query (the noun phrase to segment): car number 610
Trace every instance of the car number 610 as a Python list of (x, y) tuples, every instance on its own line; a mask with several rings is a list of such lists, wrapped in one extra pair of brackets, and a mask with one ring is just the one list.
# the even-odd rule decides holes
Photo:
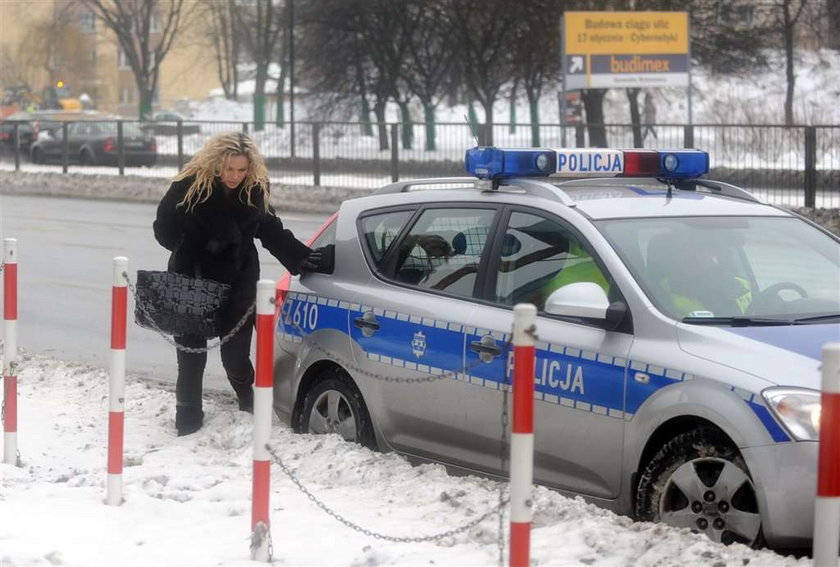
[(311, 331), (317, 328), (318, 316), (318, 304), (300, 301), (294, 304), (291, 311), (291, 321), (294, 327), (306, 331)]

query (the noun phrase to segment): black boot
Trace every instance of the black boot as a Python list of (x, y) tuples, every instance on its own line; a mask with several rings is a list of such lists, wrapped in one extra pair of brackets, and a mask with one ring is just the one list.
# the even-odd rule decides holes
[(254, 410), (254, 397), (253, 388), (249, 386), (247, 389), (242, 389), (237, 392), (238, 401), (239, 409), (246, 412), (253, 414)]
[(204, 413), (200, 406), (181, 404), (176, 404), (176, 414), (175, 421), (179, 437), (189, 435), (199, 430), (203, 424)]

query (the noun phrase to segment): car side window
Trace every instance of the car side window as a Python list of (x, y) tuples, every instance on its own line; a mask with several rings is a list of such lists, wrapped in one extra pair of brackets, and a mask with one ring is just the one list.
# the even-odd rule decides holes
[(580, 241), (558, 222), (538, 215), (520, 212), (512, 212), (504, 235), (495, 294), (496, 301), (505, 305), (514, 305), (522, 302), (535, 304), (542, 312), (546, 300), (553, 291), (571, 283), (586, 282), (598, 283), (609, 294), (608, 280)]
[(413, 211), (403, 210), (370, 215), (361, 219), (361, 229), (365, 243), (375, 264), (379, 266), (387, 251), (413, 213)]
[(83, 124), (77, 123), (71, 123), (68, 128), (68, 136), (81, 136), (85, 134), (85, 129)]
[(462, 208), (452, 209), (434, 209), (425, 210), (410, 231), (400, 242), (395, 263), (394, 280), (422, 288), (444, 291), (467, 297), (472, 297), (482, 255), (495, 214), (495, 210)]

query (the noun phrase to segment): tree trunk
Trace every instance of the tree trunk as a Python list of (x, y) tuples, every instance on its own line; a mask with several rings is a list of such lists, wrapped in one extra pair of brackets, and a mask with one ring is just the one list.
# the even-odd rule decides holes
[(488, 146), (492, 146), (494, 142), (493, 127), (494, 123), (493, 106), (494, 101), (488, 99), (487, 101), (482, 103), (485, 113), (485, 121), (484, 128), (483, 145)]
[(785, 25), (783, 30), (786, 61), (785, 67), (787, 84), (785, 103), (785, 124), (789, 126), (794, 123), (793, 106), (795, 83), (796, 78), (794, 72), (794, 54), (793, 45), (794, 25), (791, 21), (789, 11), (789, 6), (785, 2), (784, 9), (784, 13)]
[(139, 96), (139, 119), (142, 121), (151, 120), (153, 108), (153, 89), (143, 88), (138, 88)]
[(516, 121), (517, 123), (516, 110), (517, 86), (515, 83), (512, 89), (509, 100), (509, 134), (515, 134), (516, 130)]
[(414, 136), (413, 126), (413, 122), (407, 101), (399, 101), (398, 104), (403, 125), (402, 132), (402, 143), (403, 149), (412, 149)]
[(258, 70), (255, 83), (255, 89), (253, 97), (253, 113), (254, 131), (261, 131), (264, 129), (265, 121), (265, 80), (266, 82), (265, 70)]
[(276, 91), (277, 108), (276, 109), (276, 125), (284, 129), (286, 124), (285, 120), (284, 89), (287, 73), (288, 73), (287, 68), (284, 64), (281, 68), (281, 72), (278, 81)]
[(435, 114), (435, 108), (430, 101), (424, 101), (423, 104), (426, 139), (425, 148), (428, 151), (432, 151), (436, 150), (436, 137)]
[(640, 92), (640, 88), (629, 88), (625, 90), (629, 102), (633, 137), (633, 143), (635, 148), (639, 148), (643, 147), (642, 130), (640, 124), (640, 114), (638, 100), (638, 96)]
[(361, 97), (360, 112), (361, 135), (371, 137), (373, 136), (373, 131), (372, 124), (370, 120), (370, 116), (371, 108), (366, 96), (362, 93)]
[(603, 102), (607, 89), (587, 89), (582, 91), (582, 97), (586, 114), (586, 122), (589, 135), (590, 147), (608, 147), (607, 141), (606, 130), (604, 124)]
[(376, 116), (380, 151), (384, 151), (389, 149), (389, 134), (385, 117), (385, 109), (386, 105), (385, 101), (377, 100), (374, 106), (374, 112)]
[(531, 130), (531, 147), (537, 147), (541, 146), (540, 131), (538, 97), (535, 97), (529, 93), (528, 97), (529, 101), (529, 107)]

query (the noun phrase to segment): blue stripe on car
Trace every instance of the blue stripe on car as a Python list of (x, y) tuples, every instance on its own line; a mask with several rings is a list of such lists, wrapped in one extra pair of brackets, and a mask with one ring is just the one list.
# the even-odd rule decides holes
[[(410, 315), (322, 298), (301, 293), (291, 293), (283, 305), (283, 317), (278, 318), (277, 332), (285, 340), (301, 343), (302, 336), (316, 330), (334, 329), (349, 334), (362, 348), (370, 360), (393, 366), (439, 376), (450, 374), (449, 378), (480, 387), (496, 389), (510, 389), (509, 357), (500, 356), (488, 363), (479, 362), (478, 355), (470, 350), (469, 344), (489, 334), (493, 335), (499, 347), (503, 349), (510, 337), (506, 334), (467, 327), (457, 323)], [(538, 400), (628, 421), (648, 399), (658, 391), (675, 383), (695, 379), (691, 374), (634, 361), (604, 356), (561, 345), (543, 343), (536, 350), (535, 377), (535, 396)], [(730, 387), (749, 406), (776, 442), (786, 442), (791, 440), (756, 395)], [(367, 338), (351, 321), (371, 310), (376, 312), (381, 331)], [(466, 347), (466, 369), (460, 366)], [(422, 349), (424, 354), (418, 356), (411, 349)]]

